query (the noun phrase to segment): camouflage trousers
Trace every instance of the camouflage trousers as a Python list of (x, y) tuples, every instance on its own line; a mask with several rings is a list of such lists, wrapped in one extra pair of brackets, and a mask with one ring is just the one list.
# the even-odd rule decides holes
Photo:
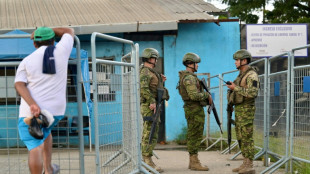
[(191, 154), (197, 154), (198, 152), (199, 147), (202, 140), (204, 127), (205, 115), (203, 107), (202, 107), (198, 105), (185, 105), (184, 107), (185, 115), (187, 122), (188, 131), (187, 134), (187, 149), (190, 155)]
[(254, 158), (255, 153), (254, 149), (253, 130), (253, 126), (255, 110), (255, 106), (251, 105), (244, 105), (240, 104), (235, 106), (235, 121), (236, 125), (235, 126), (236, 136), (239, 143), (239, 147), (241, 148), (241, 152), (244, 157), (253, 160)]
[[(149, 140), (151, 128), (153, 122), (151, 121), (144, 121), (143, 124), (143, 129), (142, 136), (141, 147), (142, 155), (145, 156), (151, 156), (153, 155), (153, 151), (157, 142), (158, 137), (159, 123), (157, 123), (155, 130), (154, 135), (152, 139), (152, 143), (150, 144), (149, 145)], [(140, 109), (141, 111), (141, 115), (144, 116), (148, 116), (148, 117), (153, 115), (153, 110), (149, 109), (149, 103), (141, 103)]]
[(159, 123), (157, 123), (155, 130), (154, 135), (152, 139), (152, 143), (150, 144), (149, 145), (150, 130), (151, 132), (152, 121), (144, 121), (143, 124), (142, 143), (141, 141), (142, 155), (145, 156), (153, 156), (153, 151), (156, 145), (158, 137)]

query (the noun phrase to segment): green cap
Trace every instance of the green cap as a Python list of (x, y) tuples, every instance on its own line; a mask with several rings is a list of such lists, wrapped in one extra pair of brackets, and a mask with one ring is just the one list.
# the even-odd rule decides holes
[(51, 39), (55, 36), (55, 32), (53, 31), (54, 30), (48, 27), (40, 27), (36, 29), (34, 33), (34, 41), (43, 41)]

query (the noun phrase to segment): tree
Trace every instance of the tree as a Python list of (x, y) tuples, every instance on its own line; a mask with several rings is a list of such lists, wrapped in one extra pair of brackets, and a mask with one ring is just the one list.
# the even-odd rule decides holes
[[(310, 0), (252, 0), (220, 0), (224, 3), (228, 5), (228, 10), (231, 16), (235, 16), (239, 17), (241, 21), (245, 21), (247, 23), (257, 23), (259, 18), (254, 12), (263, 11), (263, 23), (306, 23), (310, 23)], [(270, 11), (265, 9), (268, 2), (273, 2), (274, 9)], [(266, 21), (267, 18), (267, 22)]]
[(222, 3), (224, 3), (228, 5), (228, 10), (231, 16), (235, 16), (239, 17), (241, 21), (245, 21), (247, 23), (257, 23), (259, 18), (259, 16), (255, 14), (252, 14), (256, 11), (258, 11), (262, 10), (263, 12), (263, 22), (264, 24), (265, 14), (265, 7), (269, 0), (222, 0)]
[(266, 16), (269, 22), (272, 23), (309, 23), (310, 21), (310, 5), (309, 0), (278, 0), (274, 2), (274, 9), (271, 11), (267, 11)]

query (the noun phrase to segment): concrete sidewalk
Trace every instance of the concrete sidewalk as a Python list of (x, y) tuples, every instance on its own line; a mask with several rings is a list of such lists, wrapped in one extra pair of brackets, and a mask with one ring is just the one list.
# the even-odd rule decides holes
[[(210, 170), (208, 171), (192, 171), (188, 169), (189, 159), (188, 153), (185, 149), (186, 146), (166, 145), (157, 145), (154, 151), (156, 155), (158, 155), (160, 159), (156, 159), (153, 155), (153, 162), (164, 169), (164, 174), (188, 174), (186, 173), (195, 174), (205, 173), (214, 174), (237, 174), (230, 171), (234, 168), (239, 167), (242, 163), (242, 157), (238, 156), (236, 160), (228, 160), (235, 154), (230, 154), (224, 155), (219, 152), (221, 151), (203, 151), (199, 152), (199, 158), (202, 164), (208, 166)], [(267, 167), (264, 167), (262, 161), (254, 161), (254, 167), (257, 174), (264, 170)], [(276, 174), (283, 174), (285, 173), (283, 169), (280, 169), (273, 173)]]

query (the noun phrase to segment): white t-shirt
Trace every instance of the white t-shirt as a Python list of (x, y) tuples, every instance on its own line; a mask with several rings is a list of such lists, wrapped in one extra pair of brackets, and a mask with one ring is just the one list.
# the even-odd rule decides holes
[[(64, 115), (66, 107), (66, 95), (67, 75), (68, 63), (69, 57), (73, 47), (73, 37), (69, 34), (64, 34), (59, 42), (55, 47), (54, 53), (56, 74), (42, 74), (43, 64), (43, 58), (45, 50), (48, 46), (42, 46), (25, 58), (23, 59), (18, 68), (16, 73), (15, 82), (22, 82), (26, 83), (28, 89), (32, 97), (39, 106), (41, 110), (46, 109), (54, 115)], [(21, 101), (19, 113), (19, 117), (28, 117), (32, 116), (29, 106), (22, 97)]]

